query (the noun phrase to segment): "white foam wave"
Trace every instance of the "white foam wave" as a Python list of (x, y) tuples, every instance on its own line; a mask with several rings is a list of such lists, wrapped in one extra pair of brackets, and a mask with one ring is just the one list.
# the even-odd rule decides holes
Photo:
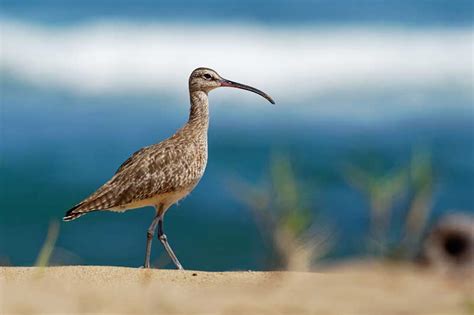
[(379, 29), (359, 27), (333, 28), (302, 27), (296, 28), (270, 28), (232, 24), (205, 25), (143, 24), (124, 23), (115, 21), (98, 22), (65, 27), (49, 27), (11, 20), (2, 20), (0, 24), (2, 36), (1, 45), (1, 69), (34, 85), (61, 88), (79, 93), (98, 94), (131, 92), (146, 93), (182, 93), (186, 87), (188, 74), (197, 66), (206, 66), (214, 68), (230, 79), (254, 85), (282, 98), (313, 96), (341, 90), (385, 89), (415, 87), (457, 86), (465, 90), (472, 88), (472, 54), (473, 32), (472, 28), (448, 29), (415, 29), (385, 28)]

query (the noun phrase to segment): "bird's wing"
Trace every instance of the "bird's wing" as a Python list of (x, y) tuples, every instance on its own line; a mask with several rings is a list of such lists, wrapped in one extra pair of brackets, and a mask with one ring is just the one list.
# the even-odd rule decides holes
[(153, 197), (159, 194), (173, 191), (191, 184), (198, 179), (202, 174), (193, 166), (197, 157), (196, 153), (196, 149), (193, 143), (181, 144), (179, 147), (174, 144), (166, 142), (143, 148), (136, 152), (120, 166), (115, 175), (106, 183), (90, 196), (74, 207), (66, 213), (65, 220), (72, 216), (71, 220), (83, 214), (91, 211), (108, 209), (128, 204), (132, 202), (143, 200)]
[(129, 166), (132, 165), (143, 156), (146, 155), (146, 151), (150, 149), (150, 146), (142, 148), (141, 149), (133, 153), (133, 155), (129, 157), (126, 161), (125, 160), (117, 170), (115, 174), (118, 174)]

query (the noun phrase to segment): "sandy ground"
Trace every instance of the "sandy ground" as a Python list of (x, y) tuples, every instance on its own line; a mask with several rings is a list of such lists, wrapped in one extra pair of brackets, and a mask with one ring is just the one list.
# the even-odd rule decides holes
[(81, 266), (51, 267), (44, 268), (32, 267), (0, 267), (0, 314), (36, 314), (40, 313), (69, 314), (77, 313), (88, 314), (276, 314), (358, 314), (371, 315), (398, 314), (402, 315), (415, 314), (474, 314), (474, 287), (469, 279), (436, 274), (413, 267), (353, 265), (317, 273), (291, 272), (211, 272), (124, 268), (119, 267)]

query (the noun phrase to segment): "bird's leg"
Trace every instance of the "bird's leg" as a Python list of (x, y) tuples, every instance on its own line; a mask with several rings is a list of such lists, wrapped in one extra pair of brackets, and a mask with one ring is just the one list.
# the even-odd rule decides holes
[(177, 269), (182, 270), (184, 270), (181, 264), (174, 253), (167, 240), (167, 236), (164, 234), (163, 227), (163, 217), (161, 217), (158, 223), (158, 237), (168, 254), (170, 258), (171, 258)]
[(145, 257), (144, 268), (150, 268), (150, 262), (151, 250), (152, 240), (157, 226), (161, 219), (160, 211), (156, 211), (156, 214), (152, 222), (147, 231), (147, 236), (146, 253)]

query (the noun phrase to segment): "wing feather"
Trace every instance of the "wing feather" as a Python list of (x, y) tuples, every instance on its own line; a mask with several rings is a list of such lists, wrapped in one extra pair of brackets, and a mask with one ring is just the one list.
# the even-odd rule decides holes
[(195, 167), (200, 163), (198, 151), (194, 143), (182, 143), (178, 145), (171, 143), (163, 142), (158, 144), (142, 148), (137, 151), (120, 166), (112, 178), (95, 192), (67, 212), (63, 220), (72, 220), (86, 213), (97, 210), (105, 210), (125, 205), (135, 201), (145, 200), (159, 194), (173, 191), (197, 182), (202, 175), (202, 167)]

